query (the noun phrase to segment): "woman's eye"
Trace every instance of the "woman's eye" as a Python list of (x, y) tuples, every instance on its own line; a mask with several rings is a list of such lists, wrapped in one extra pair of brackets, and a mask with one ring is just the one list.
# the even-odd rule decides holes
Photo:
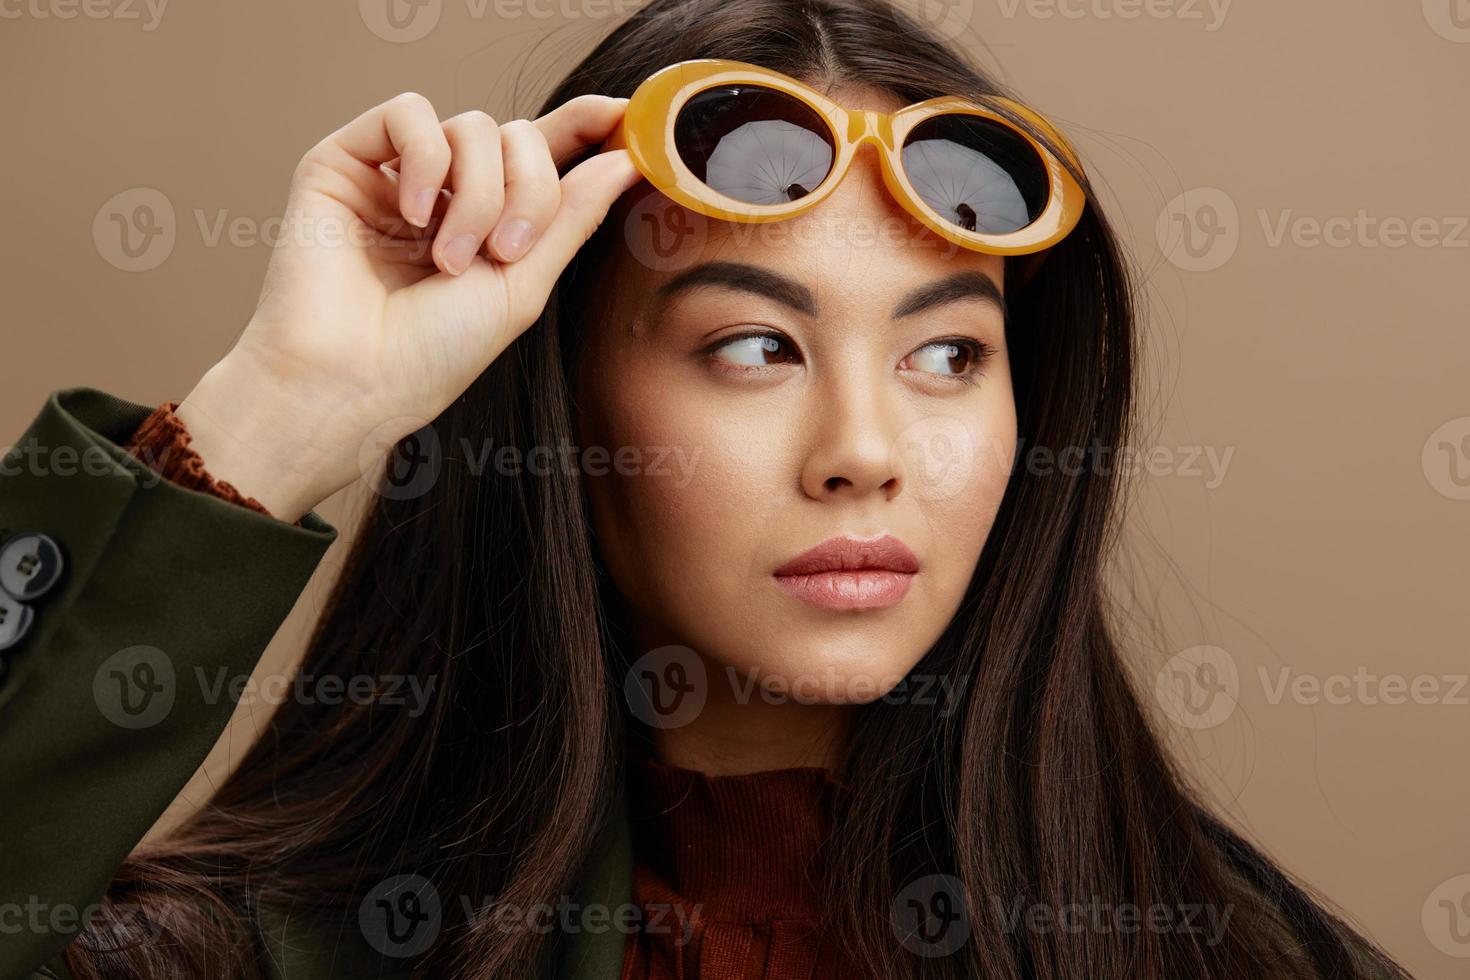
[(776, 336), (768, 334), (753, 334), (734, 338), (721, 344), (712, 351), (713, 356), (736, 365), (756, 367), (782, 363), (793, 359), (793, 352), (788, 342)]
[(899, 367), (944, 375), (968, 375), (974, 373), (983, 361), (988, 349), (974, 341), (962, 340), (946, 340), (929, 343), (919, 348), (906, 357)]

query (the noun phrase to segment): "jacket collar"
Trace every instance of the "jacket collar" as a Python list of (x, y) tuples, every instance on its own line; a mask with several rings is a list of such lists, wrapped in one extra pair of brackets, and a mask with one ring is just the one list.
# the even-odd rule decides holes
[(633, 864), (629, 818), (625, 790), (620, 783), (611, 813), (574, 892), (573, 905), (565, 918), (572, 927), (558, 937), (554, 979), (559, 980), (620, 980), (628, 935), (618, 924), (625, 921), (623, 910), (633, 902), (632, 878)]

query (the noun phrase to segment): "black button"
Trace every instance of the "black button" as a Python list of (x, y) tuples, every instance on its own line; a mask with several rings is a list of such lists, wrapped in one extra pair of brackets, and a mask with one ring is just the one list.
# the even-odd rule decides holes
[(36, 532), (18, 534), (0, 548), (0, 586), (14, 598), (22, 600), (35, 600), (51, 590), (62, 574), (64, 563), (60, 547), (50, 536)]
[(33, 619), (33, 610), (27, 605), (0, 591), (0, 651), (6, 650), (20, 642), (29, 630)]

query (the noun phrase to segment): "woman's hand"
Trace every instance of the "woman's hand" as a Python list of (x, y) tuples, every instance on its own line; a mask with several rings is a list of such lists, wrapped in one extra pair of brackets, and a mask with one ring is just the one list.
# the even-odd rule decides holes
[(235, 347), (203, 377), (177, 409), (211, 475), (260, 500), (276, 516), (291, 522), (358, 476), (358, 452), (369, 434), (396, 441), (441, 412), (540, 314), (558, 277), (619, 195), (638, 181), (639, 174), (625, 150), (597, 153), (560, 177), (557, 163), (607, 139), (628, 100), (581, 95), (537, 119), (498, 123), (482, 112), (468, 112), (441, 122), (427, 98), (405, 93), (368, 111), (312, 147), (293, 173), (281, 241), (271, 257), (259, 305)]

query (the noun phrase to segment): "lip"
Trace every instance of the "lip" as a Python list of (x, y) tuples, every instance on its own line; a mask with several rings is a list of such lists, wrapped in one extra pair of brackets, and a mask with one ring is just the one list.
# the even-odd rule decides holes
[(907, 593), (920, 566), (916, 556), (901, 540), (889, 533), (872, 538), (859, 538), (845, 535), (829, 539), (785, 562), (773, 574), (777, 584), (794, 597), (817, 607), (843, 611), (888, 608), (900, 602)]

